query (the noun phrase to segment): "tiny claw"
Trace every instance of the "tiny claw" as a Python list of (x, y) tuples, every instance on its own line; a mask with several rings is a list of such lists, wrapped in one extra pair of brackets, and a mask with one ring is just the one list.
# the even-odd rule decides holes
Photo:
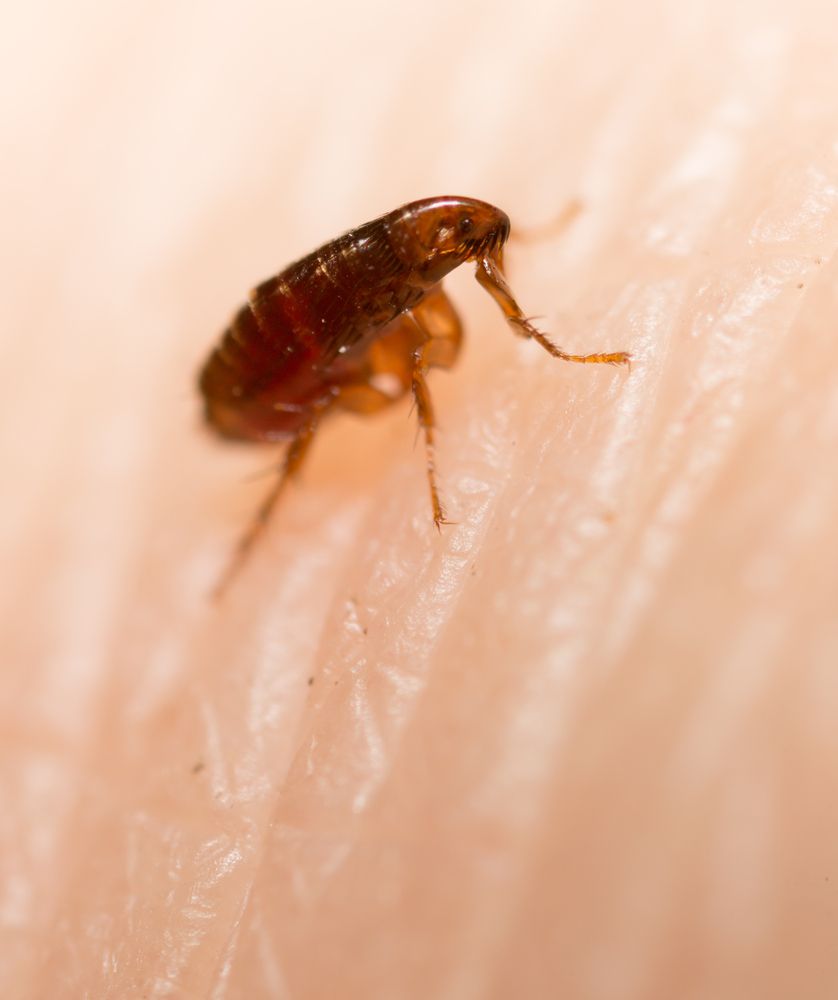
[[(588, 356), (588, 360), (593, 360), (601, 363), (605, 363), (614, 366), (625, 365), (630, 371), (632, 357), (630, 353), (626, 352), (616, 352), (608, 354)], [(583, 355), (582, 361), (587, 360)]]

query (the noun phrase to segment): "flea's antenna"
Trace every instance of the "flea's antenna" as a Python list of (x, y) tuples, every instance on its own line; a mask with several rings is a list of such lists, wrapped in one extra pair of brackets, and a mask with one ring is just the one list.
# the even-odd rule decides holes
[(514, 228), (510, 235), (510, 240), (522, 243), (538, 242), (558, 237), (571, 225), (584, 209), (584, 204), (578, 199), (572, 199), (565, 205), (554, 218), (540, 225), (524, 228)]

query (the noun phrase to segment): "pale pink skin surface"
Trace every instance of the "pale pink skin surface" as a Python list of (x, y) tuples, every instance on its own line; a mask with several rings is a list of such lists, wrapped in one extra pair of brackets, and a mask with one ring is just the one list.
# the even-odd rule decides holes
[[(838, 104), (835, 9), (813, 4), (612, 2), (590, 11), (550, 4), (309, 7), (139, 7), (127, 20), (122, 5), (15, 6), (5, 26), (2, 419), (2, 768), (0, 780), (0, 993), (2, 997), (554, 998), (835, 998), (838, 990)], [(586, 210), (562, 237), (508, 250), (507, 272), (520, 301), (568, 351), (632, 350), (633, 371), (562, 364), (515, 338), (464, 267), (447, 284), (468, 329), (462, 363), (430, 380), (440, 422), (440, 481), (454, 527), (435, 533), (408, 403), (372, 421), (342, 417), (327, 424), (265, 540), (220, 608), (204, 597), (268, 481), (246, 478), (275, 462), (275, 450), (226, 447), (201, 430), (194, 372), (248, 287), (339, 232), (415, 197), (463, 192), (499, 204), (520, 225), (542, 224), (577, 196)]]

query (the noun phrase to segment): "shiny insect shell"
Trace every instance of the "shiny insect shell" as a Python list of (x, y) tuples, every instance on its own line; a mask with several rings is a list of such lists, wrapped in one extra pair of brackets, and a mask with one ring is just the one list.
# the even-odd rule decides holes
[(511, 230), (506, 213), (481, 200), (446, 195), (412, 202), (335, 239), (256, 287), (235, 317), (201, 371), (199, 382), (207, 420), (213, 429), (229, 439), (290, 442), (275, 483), (240, 542), (215, 592), (222, 592), (262, 532), (287, 480), (297, 471), (324, 416), (338, 409), (371, 414), (412, 393), (425, 439), (432, 516), (437, 527), (447, 522), (434, 477), (434, 418), (426, 377), (429, 368), (449, 368), (457, 358), (462, 338), (461, 322), (439, 282), (456, 266), (474, 260), (477, 280), (498, 304), (515, 333), (535, 340), (553, 356), (567, 361), (622, 364), (630, 359), (624, 352), (572, 356), (558, 348), (524, 316), (502, 274), (502, 250)]

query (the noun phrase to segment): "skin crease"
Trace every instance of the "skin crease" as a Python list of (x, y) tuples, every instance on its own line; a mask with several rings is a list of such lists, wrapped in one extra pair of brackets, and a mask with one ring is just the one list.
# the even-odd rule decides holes
[[(16, 154), (5, 161), (0, 448), (4, 466), (0, 822), (0, 992), (5, 997), (604, 998), (833, 998), (838, 990), (838, 726), (836, 325), (838, 321), (838, 94), (834, 85), (835, 14), (822, 5), (604, 3), (425, 6), (422, 18), (367, 2), (328, 16), (316, 5), (113, 9), (81, 4), (18, 7), (8, 15), (1, 122)], [(275, 450), (223, 445), (201, 429), (196, 369), (249, 287), (329, 238), (415, 197), (463, 193), (500, 205), (518, 226), (543, 225), (575, 197), (585, 209), (563, 235), (509, 248), (505, 269), (518, 299), (568, 351), (632, 350), (632, 371), (564, 364), (513, 337), (466, 267), (445, 284), (467, 328), (462, 360), (429, 380), (439, 422), (437, 465), (452, 526), (435, 533), (409, 404), (367, 421), (343, 415), (324, 425), (299, 483), (287, 493), (268, 534), (220, 607), (204, 598), (266, 485)]]

